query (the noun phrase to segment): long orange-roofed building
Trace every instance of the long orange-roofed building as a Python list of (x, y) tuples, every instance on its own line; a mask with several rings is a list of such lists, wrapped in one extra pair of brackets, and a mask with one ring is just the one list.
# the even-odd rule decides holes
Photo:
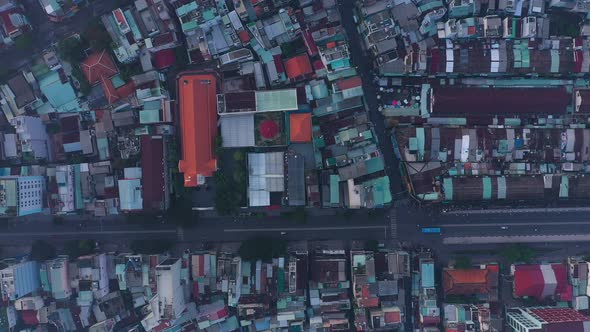
[(182, 138), (182, 158), (179, 162), (179, 171), (184, 173), (184, 187), (195, 187), (204, 183), (206, 177), (211, 177), (217, 169), (217, 161), (214, 151), (214, 144), (217, 133), (217, 111), (216, 107), (217, 79), (215, 75), (208, 73), (181, 73), (177, 80), (180, 114), (180, 123)]

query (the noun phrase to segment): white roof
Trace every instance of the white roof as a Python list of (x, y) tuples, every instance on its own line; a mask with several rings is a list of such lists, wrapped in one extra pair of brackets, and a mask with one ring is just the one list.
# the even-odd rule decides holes
[(250, 147), (255, 146), (255, 139), (254, 118), (254, 114), (240, 114), (238, 115), (227, 115), (220, 117), (221, 131), (223, 146), (226, 147)]

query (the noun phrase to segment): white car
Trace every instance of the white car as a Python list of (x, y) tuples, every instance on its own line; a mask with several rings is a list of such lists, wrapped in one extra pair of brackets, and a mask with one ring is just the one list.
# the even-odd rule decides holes
[(500, 229), (504, 230), (508, 230), (508, 227), (506, 226), (501, 226)]

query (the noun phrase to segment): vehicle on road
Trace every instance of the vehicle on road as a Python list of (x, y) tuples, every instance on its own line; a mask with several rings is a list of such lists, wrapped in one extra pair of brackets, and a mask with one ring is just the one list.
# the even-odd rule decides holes
[(429, 234), (440, 234), (441, 232), (441, 228), (439, 227), (426, 227), (422, 228), (422, 233)]
[(501, 226), (500, 229), (504, 230), (508, 230), (508, 227), (506, 226)]

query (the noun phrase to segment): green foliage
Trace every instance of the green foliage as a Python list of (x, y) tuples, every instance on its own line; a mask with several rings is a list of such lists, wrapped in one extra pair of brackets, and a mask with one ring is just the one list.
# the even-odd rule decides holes
[(160, 239), (156, 241), (154, 240), (135, 240), (131, 243), (130, 248), (134, 253), (147, 254), (160, 254), (170, 250), (173, 246), (175, 242), (168, 240), (164, 240)]
[(60, 41), (57, 46), (57, 50), (59, 57), (69, 62), (73, 65), (77, 65), (85, 58), (84, 47), (82, 42), (79, 38), (71, 37)]
[(550, 28), (550, 34), (553, 36), (565, 36), (574, 38), (580, 35), (580, 25), (582, 22), (582, 18), (578, 14), (570, 12), (556, 10), (551, 13)]
[(236, 150), (233, 154), (233, 159), (237, 162), (241, 162), (245, 160), (245, 154), (243, 150)]
[(79, 65), (75, 64), (76, 65), (72, 65), (72, 76), (79, 82), (80, 86), (80, 91), (83, 95), (87, 95), (89, 94), (91, 90), (91, 86), (84, 75)]
[(90, 254), (94, 251), (95, 247), (95, 241), (87, 239), (88, 240), (75, 240), (67, 241), (64, 246), (64, 250), (67, 255), (72, 259), (77, 259), (78, 257)]
[(455, 259), (455, 268), (458, 269), (471, 269), (472, 267), (472, 262), (470, 257), (468, 256), (460, 256)]
[(119, 65), (120, 76), (122, 80), (126, 82), (128, 81), (134, 76), (142, 73), (143, 71), (140, 64), (138, 63), (132, 63), (134, 64), (129, 64)]
[(307, 221), (307, 212), (304, 207), (300, 206), (297, 206), (293, 214), (293, 217), (295, 221), (299, 224), (305, 224)]
[(218, 158), (219, 157), (222, 155), (223, 151), (223, 140), (220, 134), (215, 137), (215, 154)]
[(28, 32), (23, 34), (15, 39), (15, 46), (19, 49), (23, 50), (32, 49), (33, 43), (33, 38), (32, 33)]
[(371, 240), (366, 241), (365, 246), (365, 250), (374, 252), (378, 252), (379, 250), (379, 242), (376, 240), (373, 239)]
[(500, 254), (506, 261), (507, 264), (509, 265), (517, 262), (530, 263), (536, 254), (535, 250), (525, 245), (519, 244), (510, 244), (501, 249)]
[(56, 256), (56, 250), (54, 246), (47, 242), (43, 240), (35, 240), (32, 244), (30, 255), (31, 259), (40, 262), (55, 258)]
[(189, 64), (189, 60), (187, 52), (185, 48), (181, 47), (178, 47), (174, 49), (175, 55), (175, 61), (174, 68), (177, 70), (181, 70), (185, 69), (188, 65)]
[(105, 28), (102, 24), (98, 18), (97, 18), (88, 23), (81, 36), (88, 42), (90, 47), (93, 51), (98, 52), (109, 48), (112, 42), (112, 41)]
[(246, 240), (242, 242), (238, 251), (238, 252), (242, 259), (249, 261), (264, 260), (268, 260), (286, 255), (287, 251), (287, 244), (285, 240), (261, 236), (257, 236)]
[(239, 203), (241, 198), (240, 192), (236, 190), (235, 181), (232, 179), (228, 179), (221, 171), (217, 171), (214, 176), (214, 180), (216, 183), (216, 194), (214, 200), (215, 208), (218, 214), (223, 215), (228, 215), (236, 213), (239, 207)]

